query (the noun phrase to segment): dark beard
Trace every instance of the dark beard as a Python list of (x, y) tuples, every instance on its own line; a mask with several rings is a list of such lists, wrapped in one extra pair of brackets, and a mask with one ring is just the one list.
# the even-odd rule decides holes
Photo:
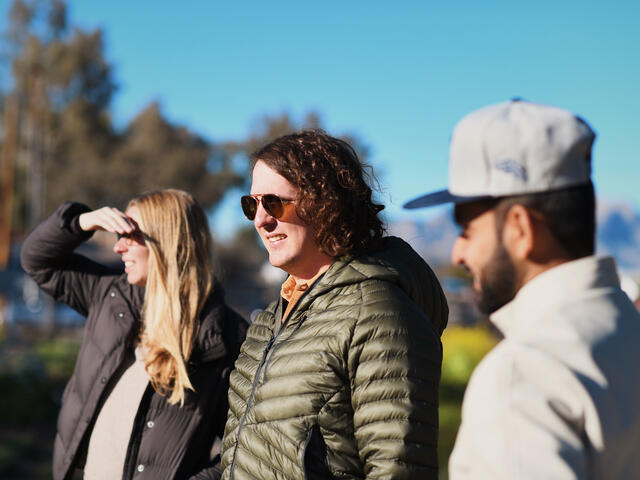
[(481, 273), (480, 285), (481, 289), (478, 305), (479, 310), (486, 314), (491, 314), (512, 300), (515, 296), (517, 290), (516, 281), (516, 273), (515, 268), (509, 257), (508, 253), (501, 243), (498, 243), (490, 259), (484, 268)]

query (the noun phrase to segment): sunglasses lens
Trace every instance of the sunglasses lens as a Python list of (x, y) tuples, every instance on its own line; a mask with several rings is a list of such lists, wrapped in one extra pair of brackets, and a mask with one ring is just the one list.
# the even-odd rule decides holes
[(250, 196), (242, 196), (241, 199), (241, 205), (244, 215), (250, 220), (254, 220), (256, 214), (257, 208), (257, 200)]
[(134, 232), (127, 234), (116, 233), (117, 241), (124, 238), (125, 244), (129, 246), (132, 246), (136, 244), (141, 245), (145, 245), (145, 241), (148, 237), (144, 236), (146, 235), (139, 231), (134, 231)]
[[(261, 196), (261, 202), (263, 207), (267, 214), (277, 219), (281, 218), (284, 213), (284, 205), (280, 197), (274, 194), (265, 194)], [(241, 197), (241, 204), (243, 212), (248, 219), (252, 221), (255, 219), (258, 206), (258, 200), (254, 197), (247, 195)]]
[(279, 219), (284, 213), (284, 207), (280, 197), (274, 194), (267, 194), (262, 197), (262, 202), (263, 206), (268, 214), (277, 219)]

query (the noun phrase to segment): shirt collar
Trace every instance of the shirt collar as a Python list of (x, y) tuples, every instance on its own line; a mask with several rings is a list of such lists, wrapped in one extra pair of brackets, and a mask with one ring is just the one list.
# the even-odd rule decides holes
[(527, 326), (530, 322), (539, 320), (541, 312), (584, 293), (584, 291), (592, 288), (619, 287), (619, 280), (614, 259), (608, 256), (604, 257), (589, 256), (584, 258), (564, 263), (550, 269), (540, 274), (525, 284), (517, 293), (514, 299), (491, 315), (490, 320), (506, 336), (516, 333)]
[(290, 302), (293, 296), (296, 291), (304, 291), (308, 289), (308, 283), (297, 284), (295, 280), (292, 276), (289, 276), (282, 285), (281, 290), (281, 295), (286, 301)]
[(298, 292), (304, 292), (327, 270), (329, 266), (326, 266), (326, 268), (322, 268), (314, 277), (305, 282), (300, 283), (296, 283), (295, 279), (290, 275), (285, 281), (282, 285), (281, 290), (281, 296), (288, 302), (290, 302), (294, 295)]

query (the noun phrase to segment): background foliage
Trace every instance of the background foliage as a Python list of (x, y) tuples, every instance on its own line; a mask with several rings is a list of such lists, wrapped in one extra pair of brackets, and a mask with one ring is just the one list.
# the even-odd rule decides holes
[[(132, 197), (146, 190), (169, 187), (191, 191), (206, 209), (214, 209), (231, 187), (246, 186), (249, 176), (248, 154), (272, 139), (301, 127), (322, 128), (319, 113), (310, 112), (298, 122), (285, 112), (259, 118), (250, 134), (245, 139), (209, 139), (186, 127), (174, 123), (163, 115), (160, 103), (155, 102), (145, 107), (126, 126), (119, 128), (111, 122), (109, 108), (118, 88), (113, 66), (105, 56), (102, 30), (85, 31), (68, 23), (66, 4), (60, 0), (14, 0), (9, 11), (10, 20), (3, 38), (3, 53), (1, 69), (9, 80), (0, 85), (0, 107), (4, 112), (7, 102), (14, 101), (18, 106), (18, 152), (16, 163), (14, 229), (22, 230), (34, 224), (64, 200), (73, 199), (95, 206), (110, 204), (122, 206)], [(347, 137), (365, 159), (369, 149), (354, 135)]]
[[(106, 57), (102, 30), (86, 31), (70, 23), (65, 3), (60, 0), (13, 0), (1, 45), (0, 74), (0, 150), (13, 141), (16, 147), (11, 172), (3, 166), (0, 178), (11, 189), (2, 191), (1, 200), (13, 204), (10, 221), (14, 239), (21, 236), (64, 200), (72, 199), (93, 206), (112, 205), (123, 208), (130, 198), (146, 190), (170, 187), (191, 191), (211, 213), (233, 188), (248, 189), (250, 177), (249, 154), (269, 141), (299, 128), (323, 128), (321, 114), (312, 111), (296, 120), (287, 112), (259, 116), (245, 139), (208, 138), (164, 116), (160, 102), (149, 103), (127, 125), (114, 125), (109, 111), (118, 86), (114, 67)], [(0, 330), (0, 478), (49, 478), (56, 418), (64, 385), (73, 370), (81, 332), (71, 331), (51, 337), (52, 332), (22, 331), (20, 339)], [(440, 416), (440, 463), (444, 468), (460, 421), (460, 403), (468, 377), (479, 360), (496, 342), (490, 332), (483, 329), (448, 329), (443, 337), (444, 353)], [(225, 245), (218, 245), (218, 257), (230, 303), (246, 313), (276, 296), (256, 285), (265, 256), (251, 225)], [(341, 136), (353, 145), (363, 161), (369, 157), (369, 147), (355, 134)], [(10, 105), (15, 106), (16, 115), (12, 117)]]

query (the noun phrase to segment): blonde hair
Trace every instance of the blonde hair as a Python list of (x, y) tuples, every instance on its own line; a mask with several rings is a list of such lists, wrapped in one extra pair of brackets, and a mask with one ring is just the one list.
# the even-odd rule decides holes
[(142, 331), (141, 342), (146, 351), (145, 365), (153, 388), (162, 395), (168, 395), (169, 404), (184, 404), (187, 389), (194, 390), (188, 375), (187, 366), (199, 329), (199, 315), (213, 287), (213, 268), (210, 254), (212, 242), (205, 213), (196, 200), (189, 194), (181, 190), (167, 189), (145, 193), (129, 201), (129, 207), (135, 206), (139, 211), (141, 223), (139, 227), (145, 235), (145, 242), (149, 250), (149, 269), (142, 312)]

